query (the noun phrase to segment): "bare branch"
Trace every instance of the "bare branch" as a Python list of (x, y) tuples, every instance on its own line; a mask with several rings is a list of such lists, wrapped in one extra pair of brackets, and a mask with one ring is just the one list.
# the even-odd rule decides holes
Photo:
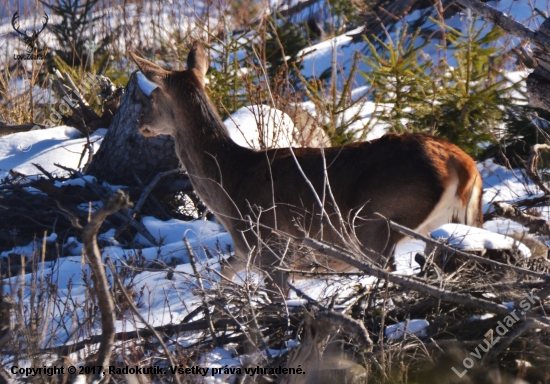
[(478, 0), (456, 0), (456, 2), (479, 13), (488, 21), (498, 26), (507, 33), (535, 42), (538, 39), (544, 39), (545, 44), (550, 44), (550, 39), (539, 36), (540, 34), (525, 26), (520, 23), (513, 20), (502, 12)]
[[(132, 299), (128, 295), (124, 286), (121, 281), (119, 277), (115, 266), (114, 266), (111, 261), (107, 262), (112, 273), (113, 279), (117, 285), (134, 315), (138, 318), (140, 322), (144, 324), (146, 327), (154, 336), (159, 342), (164, 350), (169, 361), (172, 366), (176, 366), (177, 364), (173, 358), (172, 354), (167, 346), (164, 342), (162, 337), (158, 331), (152, 326), (146, 320), (140, 313), (134, 304)], [(176, 383), (180, 384), (181, 382), (179, 379), (178, 375), (173, 375)]]
[[(102, 367), (107, 370), (114, 341), (115, 335), (115, 305), (109, 289), (109, 286), (102, 261), (100, 250), (97, 243), (97, 234), (105, 218), (123, 208), (129, 207), (131, 203), (129, 201), (128, 196), (119, 190), (107, 203), (93, 215), (89, 223), (85, 226), (82, 234), (85, 252), (88, 261), (93, 272), (92, 276), (94, 283), (94, 291), (97, 296), (98, 305), (101, 315), (102, 332), (100, 345), (98, 351), (96, 365)], [(100, 382), (104, 377), (101, 372), (96, 375), (93, 380), (94, 384)]]
[[(359, 269), (363, 271), (367, 274), (410, 289), (435, 297), (443, 301), (445, 301), (494, 312), (501, 315), (508, 315), (511, 311), (504, 305), (498, 304), (482, 299), (476, 298), (468, 294), (455, 293), (436, 288), (416, 279), (412, 277), (394, 274), (357, 259), (355, 255), (333, 245), (328, 243), (308, 238), (293, 238), (294, 241), (298, 241), (311, 248), (319, 252), (345, 262), (351, 266)], [(535, 319), (545, 324), (550, 325), (550, 319), (542, 316), (531, 315), (527, 314), (528, 317)]]
[(499, 354), (506, 350), (510, 345), (513, 342), (520, 337), (529, 330), (533, 328), (546, 328), (549, 326), (547, 324), (543, 324), (540, 322), (533, 319), (529, 319), (511, 332), (509, 336), (500, 341), (497, 345), (492, 348), (489, 353), (484, 356), (481, 362), (482, 365), (489, 365), (495, 362)]
[(510, 204), (503, 202), (495, 202), (493, 205), (495, 212), (495, 214), (501, 217), (510, 219), (528, 228), (530, 233), (538, 233), (543, 235), (550, 236), (550, 222), (522, 212), (515, 204)]
[[(129, 223), (134, 229), (151, 243), (155, 246), (158, 246), (158, 242), (145, 226), (140, 222), (136, 221), (134, 218), (129, 215), (126, 216), (119, 212), (115, 212), (114, 215), (119, 219), (126, 223), (130, 222)], [(84, 179), (86, 185), (94, 192), (99, 196), (105, 196), (107, 192), (106, 188), (101, 186), (97, 184)], [(80, 172), (71, 168), (66, 167), (56, 163), (55, 165), (61, 168), (70, 172), (78, 177), (83, 177), (84, 175)]]
[(155, 177), (143, 191), (139, 199), (134, 208), (134, 212), (138, 212), (143, 205), (147, 197), (161, 179), (175, 174), (184, 173), (183, 169), (179, 168), (168, 171), (159, 173)]
[(319, 252), (345, 262), (351, 266), (359, 269), (370, 275), (429, 295), (440, 299), (446, 301), (495, 312), (499, 314), (507, 315), (510, 311), (506, 306), (475, 298), (468, 294), (452, 293), (431, 286), (412, 277), (393, 274), (387, 271), (357, 259), (354, 255), (345, 250), (336, 247), (331, 244), (308, 238), (297, 238), (296, 240), (313, 249)]
[(550, 149), (550, 145), (544, 144), (536, 144), (531, 147), (531, 152), (530, 157), (527, 163), (526, 172), (529, 177), (546, 195), (550, 195), (550, 190), (543, 182), (537, 170), (537, 166), (540, 155), (540, 150), (546, 150)]
[(41, 165), (36, 163), (32, 163), (33, 166), (35, 167), (45, 175), (49, 178), (47, 179), (53, 180), (55, 179), (52, 174), (44, 169)]
[(201, 273), (197, 270), (195, 259), (195, 255), (189, 242), (186, 236), (184, 236), (184, 241), (189, 257), (190, 263), (192, 267), (194, 274), (197, 279), (199, 285), (202, 304), (203, 310), (208, 327), (212, 338), (216, 346), (219, 345), (213, 323), (210, 314), (209, 306), (207, 301), (202, 278)]

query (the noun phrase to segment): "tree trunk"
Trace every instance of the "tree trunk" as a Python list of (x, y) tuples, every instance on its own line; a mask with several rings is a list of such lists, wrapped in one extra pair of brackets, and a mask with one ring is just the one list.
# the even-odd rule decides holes
[(149, 138), (143, 137), (138, 130), (138, 119), (145, 104), (146, 98), (137, 85), (135, 72), (133, 73), (128, 83), (119, 108), (115, 115), (107, 133), (100, 148), (93, 158), (91, 163), (86, 173), (113, 184), (134, 185), (138, 184), (136, 177), (146, 184), (159, 172), (167, 171), (178, 167), (179, 161), (176, 155), (174, 141), (172, 137), (165, 135)]
[(535, 42), (535, 48), (533, 51), (533, 55), (538, 64), (532, 73), (527, 77), (527, 90), (529, 102), (531, 105), (550, 111), (550, 55), (549, 46), (545, 44), (550, 40), (550, 19), (547, 18), (540, 26), (537, 32), (538, 36), (543, 35), (546, 41)]
[[(362, 23), (363, 29), (358, 32), (347, 35), (352, 37), (354, 42), (362, 42), (365, 36), (369, 38), (373, 35), (380, 36), (398, 22), (411, 13), (417, 10), (424, 10), (429, 7), (435, 8), (431, 15), (436, 18), (439, 11), (438, 3), (430, 0), (379, 0), (371, 2), (362, 16), (363, 20)], [(441, 16), (446, 19), (451, 17), (461, 9), (454, 4), (454, 0), (442, 0), (440, 7), (443, 12)], [(434, 31), (428, 29), (427, 33), (433, 33)]]

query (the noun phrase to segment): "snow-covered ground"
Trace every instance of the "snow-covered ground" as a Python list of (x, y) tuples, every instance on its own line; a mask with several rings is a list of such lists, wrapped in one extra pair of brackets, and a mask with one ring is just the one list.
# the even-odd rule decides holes
[(32, 178), (42, 174), (33, 164), (39, 164), (47, 171), (57, 176), (67, 176), (68, 172), (56, 166), (56, 164), (77, 169), (87, 163), (90, 152), (83, 150), (90, 144), (93, 148), (93, 152), (97, 151), (107, 129), (99, 129), (89, 136), (89, 143), (75, 127), (60, 126), (55, 128), (18, 133), (0, 137), (0, 180), (8, 176), (10, 169)]

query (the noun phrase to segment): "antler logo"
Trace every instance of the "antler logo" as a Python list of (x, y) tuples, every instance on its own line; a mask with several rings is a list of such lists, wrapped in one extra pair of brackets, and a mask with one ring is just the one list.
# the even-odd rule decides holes
[(26, 30), (20, 30), (19, 21), (18, 23), (19, 15), (18, 10), (13, 16), (11, 23), (15, 31), (20, 34), (23, 41), (27, 46), (28, 55), (32, 55), (37, 49), (38, 35), (44, 30), (48, 23), (49, 18), (48, 18), (47, 14), (44, 14), (43, 19), (44, 17), (43, 26), (40, 30), (35, 30), (30, 33)]

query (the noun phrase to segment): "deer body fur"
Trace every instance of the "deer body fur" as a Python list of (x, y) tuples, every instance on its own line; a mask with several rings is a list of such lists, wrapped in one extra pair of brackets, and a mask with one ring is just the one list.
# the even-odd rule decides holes
[[(452, 220), (471, 225), (481, 225), (481, 178), (472, 159), (458, 147), (444, 140), (423, 134), (386, 135), (376, 140), (326, 148), (287, 148), (256, 151), (235, 144), (205, 92), (203, 79), (207, 69), (206, 57), (201, 45), (196, 42), (188, 57), (188, 71), (167, 71), (133, 54), (133, 58), (147, 78), (159, 86), (151, 93), (150, 102), (139, 122), (140, 130), (144, 135), (171, 134), (175, 139), (177, 153), (188, 174), (196, 192), (229, 233), (234, 241), (235, 255), (222, 272), (230, 278), (248, 262), (253, 250), (261, 250), (252, 264), (263, 267), (276, 285), (284, 291), (287, 274), (275, 271), (283, 256), (284, 246), (277, 248), (265, 246), (274, 235), (272, 228), (297, 236), (308, 236), (344, 246), (351, 246), (368, 254), (380, 253), (372, 260), (381, 265), (386, 265), (395, 245), (403, 236), (388, 229), (386, 218), (424, 233)], [(341, 262), (327, 259), (326, 266), (339, 271), (349, 268)]]

